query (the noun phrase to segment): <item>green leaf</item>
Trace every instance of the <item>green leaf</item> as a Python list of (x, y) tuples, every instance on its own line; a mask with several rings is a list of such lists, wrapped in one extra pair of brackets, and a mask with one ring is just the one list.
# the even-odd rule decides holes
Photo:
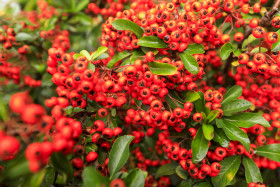
[(233, 179), (237, 172), (240, 166), (241, 162), (241, 156), (239, 155), (235, 155), (227, 158), (220, 162), (221, 166), (221, 170), (219, 174), (216, 176), (211, 178), (212, 183), (214, 186), (215, 187), (224, 187), (228, 185)]
[(24, 41), (30, 42), (34, 40), (36, 38), (34, 36), (28, 33), (22, 32), (18, 33), (17, 33), (15, 37), (15, 38), (17, 42)]
[(190, 44), (184, 52), (191, 54), (204, 54), (205, 52), (204, 48), (205, 49), (204, 45), (200, 44)]
[(231, 52), (232, 54), (233, 50), (232, 45), (230, 43), (226, 43), (221, 47), (220, 56), (222, 60), (226, 60), (230, 55)]
[(149, 69), (150, 67), (150, 71), (154, 74), (159, 75), (172, 75), (176, 73), (177, 71), (177, 67), (174, 66), (166, 63), (150, 62), (149, 64), (148, 62)]
[(199, 70), (198, 62), (196, 60), (191, 54), (184, 52), (183, 53), (179, 53), (179, 55), (186, 69), (192, 74), (198, 74)]
[(95, 65), (93, 63), (89, 62), (87, 68), (88, 69), (93, 70), (91, 71), (95, 72)]
[(198, 92), (198, 93), (200, 96), (201, 97), (194, 102), (195, 103), (195, 107), (198, 113), (199, 112), (202, 113), (200, 112), (205, 111), (205, 107), (206, 109), (205, 104), (204, 94), (202, 92)]
[(277, 162), (280, 162), (280, 144), (268, 144), (270, 145), (266, 145), (259, 147), (258, 146), (255, 152), (255, 154), (268, 158)]
[(226, 135), (229, 139), (234, 141), (238, 141), (244, 146), (247, 151), (249, 151), (250, 147), (250, 141), (246, 133), (243, 131), (237, 126), (235, 124), (225, 120), (221, 119), (216, 119), (217, 125), (218, 127), (223, 129)]
[(241, 99), (235, 99), (228, 103), (224, 104), (221, 105), (221, 107), (223, 111), (223, 116), (229, 116), (237, 112), (239, 112), (249, 109), (251, 107), (252, 103), (249, 101)]
[(55, 27), (55, 25), (58, 19), (57, 17), (52, 17), (52, 18), (46, 21), (44, 27), (45, 28), (42, 30), (47, 31), (54, 29)]
[(236, 99), (242, 95), (242, 87), (240, 86), (234, 85), (236, 86), (231, 87), (226, 93), (223, 97), (223, 100), (221, 104), (224, 104), (230, 102), (232, 100)]
[(138, 37), (136, 38), (141, 38), (144, 32), (142, 28), (137, 24), (131, 21), (123, 19), (117, 19), (112, 22), (112, 25), (115, 29), (120, 30), (127, 30), (132, 32)]
[(107, 66), (108, 68), (112, 69), (117, 62), (131, 55), (131, 53), (126, 51), (122, 52), (121, 52), (115, 55), (114, 56), (108, 63)]
[(214, 136), (213, 141), (217, 142), (223, 147), (228, 147), (230, 142), (228, 138), (222, 129), (215, 127), (214, 128)]
[(52, 186), (53, 182), (54, 184), (55, 176), (55, 171), (52, 167), (48, 167), (45, 169), (45, 173), (44, 178), (42, 182), (41, 187), (47, 187)]
[(108, 49), (107, 47), (102, 46), (100, 47), (94, 52), (90, 55), (90, 60), (94, 61), (92, 60), (94, 60), (99, 56), (106, 52)]
[(233, 52), (236, 57), (237, 57), (241, 54), (243, 53), (238, 49), (233, 49)]
[[(271, 50), (272, 52), (276, 52), (280, 50), (280, 40), (278, 40), (278, 41), (272, 44)], [(279, 34), (277, 35), (280, 36), (280, 29), (275, 33)]]
[(206, 119), (206, 122), (209, 123), (213, 121), (215, 118), (216, 120), (217, 115), (218, 117), (219, 111), (220, 110), (212, 110), (208, 115)]
[(261, 47), (257, 47), (253, 49), (252, 49), (250, 53), (257, 53), (261, 52), (264, 53), (268, 51), (268, 49), (263, 47), (259, 48)]
[(83, 56), (86, 57), (88, 61), (90, 61), (91, 57), (88, 51), (84, 50), (83, 50), (79, 53)]
[(32, 187), (40, 187), (44, 179), (44, 178), (46, 171), (44, 168), (43, 170), (36, 172), (38, 173), (33, 174), (30, 181), (30, 185), (32, 185)]
[[(87, 143), (84, 147), (87, 154), (89, 154), (87, 153), (94, 151), (92, 152), (96, 152), (98, 149), (97, 145), (92, 143)], [(92, 142), (91, 137), (90, 138), (90, 142)]]
[(186, 170), (184, 170), (180, 165), (176, 167), (176, 174), (182, 179), (186, 180), (187, 179), (189, 174), (188, 173)]
[(196, 187), (212, 187), (212, 185), (208, 182), (199, 182), (201, 183), (197, 183), (193, 186)]
[(230, 122), (235, 124), (240, 127), (248, 128), (253, 126), (253, 125), (257, 124), (261, 125), (265, 127), (269, 127), (270, 125), (268, 121), (261, 115), (263, 114), (257, 113), (252, 113), (246, 112), (244, 113), (239, 113), (228, 117), (224, 117), (222, 118), (226, 121), (230, 121)]
[(141, 49), (145, 54), (151, 51), (152, 51), (154, 55), (158, 54), (159, 51), (155, 48), (143, 47), (141, 47)]
[(81, 1), (77, 1), (79, 2), (75, 9), (76, 12), (78, 12), (84, 9), (88, 6), (90, 0), (83, 0)]
[(102, 54), (95, 59), (96, 60), (100, 60), (105, 59), (110, 57), (109, 54), (105, 53)]
[(129, 146), (131, 142), (134, 138), (134, 136), (124, 135), (126, 136), (122, 136), (116, 139), (109, 154), (109, 164), (108, 164), (110, 175), (111, 177), (122, 168), (127, 161), (129, 156)]
[(144, 187), (145, 181), (145, 177), (143, 171), (140, 169), (133, 169), (135, 170), (131, 171), (125, 179), (126, 180), (124, 180), (127, 187)]
[(165, 48), (169, 46), (163, 41), (163, 40), (158, 37), (154, 36), (145, 36), (141, 38), (138, 41), (138, 45), (145, 47), (156, 48)]
[(206, 155), (208, 151), (209, 146), (209, 142), (204, 136), (202, 130), (202, 128), (199, 128), (194, 139), (193, 140), (191, 145), (192, 151), (192, 159), (193, 163), (197, 163), (201, 161)]
[(61, 153), (54, 153), (53, 155), (52, 153), (51, 160), (52, 165), (53, 163), (54, 168), (59, 170), (67, 174), (67, 178), (69, 181), (72, 177), (73, 179), (73, 169), (70, 163), (65, 156)]
[(7, 112), (8, 111), (7, 108), (8, 107), (4, 104), (5, 103), (0, 100), (1, 101), (0, 104), (0, 119), (3, 119), (1, 120), (6, 121), (8, 117)]
[(167, 164), (163, 165), (158, 169), (156, 173), (155, 178), (158, 178), (163, 176), (170, 175), (174, 174), (176, 171), (176, 169), (178, 165), (177, 163), (172, 163), (174, 162)]
[(193, 187), (191, 180), (183, 180), (179, 185), (179, 187)]
[(96, 187), (105, 186), (109, 186), (110, 182), (109, 179), (100, 174), (93, 166), (88, 166), (90, 167), (86, 167), (83, 171), (83, 175), (82, 173), (83, 179), (83, 186), (86, 187)]
[(252, 35), (248, 35), (250, 36), (245, 40), (243, 41), (242, 45), (242, 49), (245, 49), (246, 46), (251, 43), (255, 40), (258, 38), (256, 38), (251, 34)]
[(190, 91), (186, 93), (185, 98), (185, 102), (193, 102), (199, 99), (200, 98), (200, 94), (199, 96), (198, 92)]
[(83, 56), (83, 55), (76, 53), (78, 54), (74, 54), (73, 57), (75, 60), (79, 58), (77, 57)]
[(211, 140), (213, 139), (214, 135), (214, 127), (212, 125), (206, 124), (204, 123), (202, 126), (203, 133), (205, 138), (210, 141)]
[(245, 170), (245, 175), (247, 183), (254, 182), (263, 182), (262, 176), (258, 167), (253, 160), (245, 156), (244, 158), (243, 156), (243, 163)]

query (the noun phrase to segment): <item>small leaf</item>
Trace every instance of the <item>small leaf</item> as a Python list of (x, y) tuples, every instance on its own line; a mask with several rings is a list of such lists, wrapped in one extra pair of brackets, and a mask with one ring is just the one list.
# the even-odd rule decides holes
[(193, 187), (192, 182), (193, 181), (189, 179), (187, 180), (182, 180), (182, 181), (179, 185), (179, 187)]
[(107, 51), (109, 49), (106, 47), (102, 46), (100, 47), (94, 52), (90, 55), (90, 60), (94, 61), (92, 60), (94, 60), (101, 55)]
[(112, 69), (117, 62), (131, 55), (131, 53), (126, 51), (122, 52), (121, 52), (116, 55), (113, 56), (115, 57), (111, 58), (113, 59), (109, 61), (107, 65), (108, 68)]
[(79, 53), (83, 56), (86, 57), (88, 61), (90, 61), (91, 57), (88, 51), (84, 50), (83, 50)]
[(74, 54), (73, 57), (75, 60), (79, 58), (77, 57), (83, 56), (83, 55), (76, 53), (78, 54)]
[(198, 92), (190, 91), (188, 93), (187, 91), (185, 98), (185, 102), (193, 102), (199, 99), (200, 98), (200, 94), (199, 96)]
[(172, 75), (176, 73), (177, 71), (177, 67), (174, 66), (166, 63), (150, 62), (149, 64), (148, 62), (149, 69), (150, 67), (150, 71), (154, 74), (159, 75)]
[(268, 144), (270, 145), (266, 145), (259, 147), (257, 147), (255, 154), (268, 158), (277, 162), (280, 162), (280, 144)]
[(251, 107), (252, 103), (249, 101), (241, 99), (236, 99), (226, 104), (222, 104), (223, 116), (229, 116), (237, 112), (239, 112), (249, 109)]
[(215, 118), (216, 120), (217, 115), (218, 117), (219, 111), (220, 110), (212, 110), (208, 115), (206, 119), (206, 122), (209, 123), (213, 121)]
[(120, 30), (127, 30), (132, 32), (138, 37), (136, 38), (141, 38), (144, 32), (142, 28), (137, 24), (131, 21), (123, 19), (117, 19), (112, 22), (112, 25), (115, 29)]
[(232, 100), (236, 99), (242, 95), (242, 87), (240, 86), (234, 85), (236, 86), (231, 87), (226, 93), (223, 97), (223, 100), (221, 104), (223, 104), (227, 103)]
[(236, 67), (240, 65), (238, 61), (235, 61), (230, 64), (234, 67)]
[(15, 38), (17, 42), (24, 41), (30, 42), (34, 40), (36, 38), (34, 36), (28, 33), (22, 32), (18, 33), (17, 33), (15, 37)]
[(44, 178), (41, 185), (43, 187), (52, 186), (53, 182), (54, 184), (55, 176), (55, 171), (52, 167), (48, 167), (45, 169), (45, 173)]
[(116, 139), (109, 154), (109, 164), (108, 164), (110, 175), (111, 177), (122, 168), (127, 161), (129, 156), (129, 146), (131, 142), (134, 138), (134, 136), (124, 135), (126, 136), (122, 136)]
[(241, 156), (239, 155), (235, 155), (226, 158), (222, 161), (220, 162), (221, 166), (221, 170), (219, 174), (216, 176), (211, 178), (212, 183), (214, 186), (215, 187), (224, 187), (228, 185), (233, 179), (237, 172), (240, 166), (241, 162)]
[(159, 51), (157, 49), (153, 48), (145, 47), (141, 47), (141, 50), (146, 54), (148, 52), (152, 51), (154, 55), (158, 54)]
[(75, 9), (76, 12), (78, 12), (86, 8), (90, 1), (91, 0), (84, 0), (82, 1), (77, 1), (79, 2)]
[(71, 180), (69, 179), (73, 178), (73, 169), (70, 163), (65, 156), (61, 153), (55, 153), (51, 155), (51, 161), (54, 166), (56, 170), (57, 169), (61, 171), (66, 173), (67, 175), (67, 180)]
[(131, 171), (125, 179), (126, 180), (124, 180), (127, 187), (144, 187), (145, 181), (145, 177), (143, 171), (139, 169), (133, 169), (135, 170)]
[(187, 179), (189, 174), (188, 173), (186, 170), (184, 170), (180, 165), (176, 167), (176, 174), (182, 179), (186, 180)]
[(227, 147), (229, 146), (229, 142), (230, 142), (228, 138), (222, 129), (215, 127), (214, 128), (214, 136), (213, 141), (217, 142), (223, 147)]
[(204, 45), (200, 44), (190, 44), (184, 52), (191, 54), (201, 54), (205, 53), (205, 52), (204, 48), (205, 49)]
[(100, 174), (94, 167), (90, 166), (88, 167), (86, 167), (83, 171), (83, 175), (82, 173), (83, 179), (83, 186), (86, 187), (96, 187), (105, 186), (109, 186), (110, 183), (109, 179)]
[[(280, 51), (280, 41), (278, 38), (278, 41), (272, 44), (271, 51), (274, 52)], [(280, 29), (275, 33), (279, 34), (277, 35), (280, 36)]]
[(201, 97), (194, 102), (195, 104), (195, 108), (197, 111), (198, 112), (202, 112), (206, 110), (205, 103), (204, 94), (202, 92), (198, 92), (198, 93), (200, 96)]
[(211, 140), (213, 139), (214, 135), (214, 127), (211, 125), (207, 124), (203, 124), (202, 126), (203, 132), (205, 138), (210, 141)]
[(247, 39), (243, 41), (242, 45), (242, 49), (245, 49), (247, 45), (251, 43), (255, 40), (258, 38), (255, 38), (251, 33)]
[(95, 65), (93, 63), (89, 62), (87, 68), (88, 69), (93, 70), (91, 71), (95, 72)]
[(245, 170), (245, 175), (247, 183), (254, 182), (263, 182), (263, 181), (260, 171), (258, 167), (253, 160), (245, 156), (244, 158), (243, 156), (243, 163)]
[(110, 57), (109, 54), (105, 53), (102, 54), (95, 59), (96, 60), (100, 60), (105, 59)]
[(192, 74), (198, 74), (199, 70), (198, 62), (196, 60), (191, 54), (184, 52), (183, 53), (179, 53), (179, 55), (186, 69)]
[(222, 60), (226, 60), (230, 55), (231, 52), (232, 54), (233, 50), (232, 45), (230, 43), (226, 43), (221, 47), (220, 56)]
[(233, 49), (233, 54), (237, 57), (241, 54), (243, 53), (238, 49)]
[(206, 155), (208, 151), (209, 146), (209, 142), (204, 136), (202, 130), (202, 128), (199, 128), (194, 139), (193, 140), (191, 145), (192, 151), (192, 159), (193, 163), (197, 163), (201, 161)]
[(155, 178), (159, 178), (159, 177), (167, 175), (171, 175), (175, 173), (176, 171), (176, 169), (178, 165), (177, 163), (171, 163), (163, 165), (157, 170), (155, 177)]
[(257, 48), (252, 49), (250, 53), (257, 53), (261, 52), (264, 53), (268, 51), (268, 49), (263, 47), (259, 48), (260, 47), (255, 47)]
[(169, 46), (163, 41), (163, 40), (158, 37), (154, 36), (145, 36), (141, 38), (138, 41), (138, 45), (145, 47), (156, 48), (165, 48)]

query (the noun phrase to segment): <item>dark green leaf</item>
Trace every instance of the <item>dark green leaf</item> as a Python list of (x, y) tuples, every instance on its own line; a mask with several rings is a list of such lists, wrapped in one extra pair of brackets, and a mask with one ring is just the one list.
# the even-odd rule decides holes
[(123, 19), (117, 19), (112, 22), (112, 25), (115, 29), (120, 30), (127, 30), (132, 32), (138, 37), (136, 38), (141, 38), (144, 32), (142, 28), (137, 24), (131, 21)]
[(185, 98), (185, 102), (193, 102), (199, 99), (200, 98), (200, 94), (199, 96), (198, 92), (190, 91), (188, 93), (187, 91)]
[(192, 74), (197, 74), (199, 72), (199, 68), (197, 60), (190, 54), (185, 52), (181, 53), (179, 53), (179, 55), (184, 65), (188, 72), (190, 72)]
[(166, 101), (171, 108), (174, 109), (178, 107), (180, 108), (184, 108), (184, 105), (177, 101), (173, 99), (173, 101), (169, 95), (166, 95), (165, 98)]
[(169, 46), (163, 41), (163, 40), (158, 37), (154, 36), (145, 36), (141, 38), (138, 41), (138, 45), (145, 47), (156, 48), (165, 48)]
[(231, 87), (226, 93), (223, 97), (223, 100), (221, 104), (224, 104), (230, 102), (232, 100), (236, 99), (242, 95), (242, 87), (240, 86), (234, 85), (236, 86)]
[(176, 167), (176, 174), (182, 179), (186, 180), (187, 179), (189, 174), (188, 173), (186, 170), (184, 170), (180, 165)]
[(263, 181), (260, 171), (258, 167), (253, 160), (245, 156), (244, 158), (243, 156), (243, 163), (245, 170), (245, 175), (247, 183), (254, 182), (263, 182)]
[(113, 68), (116, 63), (121, 60), (131, 55), (131, 53), (126, 51), (122, 52), (121, 52), (116, 55), (108, 62), (107, 67), (111, 69), (112, 68)]
[(244, 113), (239, 113), (232, 116), (222, 118), (225, 119), (223, 120), (229, 121), (235, 124), (240, 127), (248, 128), (251, 127), (256, 124), (259, 124), (265, 127), (269, 127), (270, 125), (268, 121), (263, 117), (262, 116), (261, 114), (257, 113), (251, 113), (248, 112)]
[[(280, 51), (280, 41), (278, 38), (278, 41), (272, 44), (271, 51), (275, 52)], [(280, 36), (280, 28), (277, 32), (278, 36)]]
[(44, 168), (43, 170), (36, 172), (38, 173), (33, 174), (30, 181), (30, 185), (32, 185), (32, 187), (40, 187), (44, 179), (44, 178), (46, 171)]
[(154, 55), (158, 54), (159, 51), (157, 49), (153, 48), (145, 47), (141, 47), (141, 50), (146, 54), (148, 52), (152, 51)]
[(199, 182), (201, 183), (197, 183), (193, 186), (196, 187), (212, 187), (212, 185), (208, 182)]
[(201, 161), (206, 155), (208, 151), (209, 146), (209, 142), (204, 136), (202, 130), (202, 128), (199, 128), (194, 139), (193, 140), (191, 145), (192, 151), (192, 159), (193, 163), (197, 163)]
[(83, 50), (79, 52), (81, 53), (80, 54), (85, 57), (86, 57), (89, 62), (91, 58), (91, 57), (88, 51), (84, 50)]
[(179, 187), (193, 187), (191, 180), (183, 180), (179, 185)]
[(230, 43), (226, 43), (221, 47), (220, 56), (222, 60), (226, 60), (230, 55), (231, 52), (232, 54), (233, 50), (232, 45)]
[(216, 119), (217, 125), (218, 127), (223, 129), (226, 135), (229, 139), (234, 141), (238, 141), (244, 146), (247, 151), (249, 151), (250, 147), (250, 141), (246, 133), (243, 131), (237, 126), (235, 124), (225, 120), (221, 119)]
[[(98, 148), (96, 144), (91, 143), (87, 143), (84, 147), (87, 154), (90, 152), (93, 152), (91, 151), (95, 152), (99, 149)], [(90, 141), (92, 142), (92, 140)]]
[(144, 187), (145, 181), (145, 177), (143, 171), (140, 169), (133, 169), (135, 170), (131, 171), (125, 179), (126, 186), (129, 187)]
[(201, 97), (194, 102), (195, 103), (195, 107), (198, 113), (199, 112), (205, 111), (206, 106), (205, 108), (205, 103), (204, 94), (202, 92), (198, 92), (198, 93), (200, 96)]
[(122, 168), (127, 161), (129, 156), (129, 146), (131, 142), (134, 138), (134, 136), (124, 135), (126, 136), (122, 136), (116, 139), (109, 154), (109, 164), (108, 164), (110, 175), (111, 177)]
[(215, 187), (224, 187), (228, 185), (233, 179), (237, 172), (240, 166), (241, 162), (241, 156), (239, 155), (235, 155), (227, 158), (220, 162), (221, 166), (221, 170), (219, 174), (216, 176), (211, 178), (212, 183), (214, 186)]
[(203, 124), (202, 126), (203, 132), (205, 138), (210, 141), (211, 140), (213, 139), (214, 135), (214, 127), (211, 125), (207, 124)]
[(270, 145), (266, 145), (259, 147), (257, 147), (255, 154), (268, 158), (277, 162), (280, 162), (280, 144), (268, 144)]
[(190, 44), (184, 52), (186, 52), (190, 54), (201, 54), (205, 53), (204, 47), (205, 49), (204, 45), (200, 44)]
[(213, 121), (215, 118), (216, 120), (217, 115), (218, 117), (219, 111), (220, 110), (212, 110), (208, 115), (206, 119), (207, 123), (209, 123)]
[(249, 101), (241, 99), (235, 99), (228, 103), (224, 104), (222, 104), (223, 116), (229, 116), (237, 112), (239, 112), (249, 109), (251, 107), (252, 103)]
[(250, 53), (257, 53), (261, 52), (264, 53), (268, 51), (268, 49), (263, 47), (257, 47), (253, 49), (252, 49)]
[(34, 40), (36, 38), (34, 36), (28, 33), (22, 32), (18, 33), (17, 33), (15, 37), (15, 38), (17, 42), (24, 41), (30, 42)]
[(175, 173), (176, 171), (176, 167), (179, 165), (176, 163), (170, 163), (168, 164), (162, 165), (157, 171), (155, 177), (158, 178), (162, 176), (169, 175), (171, 175)]
[(214, 128), (214, 136), (213, 140), (216, 142), (217, 142), (223, 147), (228, 147), (229, 145), (230, 140), (229, 142), (229, 140), (222, 129), (215, 127)]
[(93, 166), (90, 166), (85, 168), (82, 175), (83, 177), (83, 186), (86, 187), (94, 187), (109, 186), (110, 182), (109, 179), (100, 174)]
[(57, 169), (67, 174), (67, 178), (69, 181), (72, 177), (73, 179), (73, 169), (70, 163), (65, 156), (61, 153), (56, 153), (52, 154), (51, 158), (51, 162), (55, 168), (56, 169)]
[(149, 69), (150, 67), (150, 71), (154, 74), (159, 75), (172, 75), (176, 73), (177, 71), (177, 67), (174, 66), (166, 63), (150, 62), (149, 64), (148, 62)]
[(76, 6), (75, 11), (78, 12), (86, 8), (90, 1), (91, 0), (81, 0), (83, 1), (78, 1), (78, 5)]
[(55, 171), (52, 167), (48, 167), (45, 169), (45, 173), (44, 178), (42, 182), (41, 187), (47, 187), (51, 186), (54, 182), (55, 178)]
[(109, 49), (106, 47), (102, 46), (100, 47), (94, 52), (90, 55), (90, 60), (94, 60), (101, 55), (107, 51)]

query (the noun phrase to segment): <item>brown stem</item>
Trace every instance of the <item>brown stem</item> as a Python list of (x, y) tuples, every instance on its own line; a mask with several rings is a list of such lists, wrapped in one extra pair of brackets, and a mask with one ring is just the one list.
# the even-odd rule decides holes
[(274, 3), (273, 8), (278, 8), (280, 4), (280, 0), (278, 0)]

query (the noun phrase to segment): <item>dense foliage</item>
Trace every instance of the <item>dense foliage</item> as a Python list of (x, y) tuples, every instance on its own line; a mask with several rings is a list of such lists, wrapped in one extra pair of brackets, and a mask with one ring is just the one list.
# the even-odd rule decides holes
[(149, 186), (191, 186), (208, 187), (240, 186), (259, 187), (280, 185), (280, 109), (279, 105), (280, 99), (280, 23), (279, 0), (199, 0), (114, 0), (21, 0), (1, 5), (0, 18), (0, 186), (108, 186), (112, 187)]

